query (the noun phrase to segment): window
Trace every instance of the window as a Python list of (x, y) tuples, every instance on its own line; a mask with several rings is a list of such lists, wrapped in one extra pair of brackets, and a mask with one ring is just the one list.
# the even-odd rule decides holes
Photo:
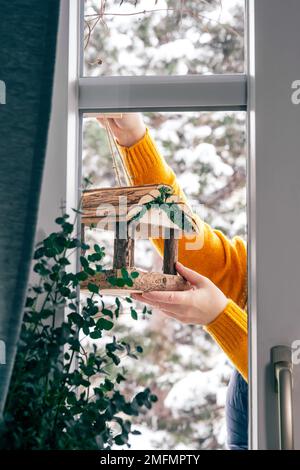
[[(246, 105), (244, 67), (244, 2), (239, 0), (202, 2), (185, 2), (184, 6), (177, 1), (139, 2), (134, 7), (133, 2), (99, 2), (88, 0), (82, 6), (81, 13), (84, 18), (82, 29), (82, 59), (79, 101), (83, 132), (82, 175), (92, 180), (92, 187), (110, 187), (115, 185), (110, 152), (105, 133), (94, 119), (87, 117), (90, 112), (140, 112), (162, 154), (175, 172), (181, 185), (201, 218), (231, 237), (235, 235), (246, 236), (246, 202), (245, 111)], [(160, 398), (157, 407), (139, 422), (142, 438), (136, 437), (132, 443), (133, 449), (146, 444), (148, 448), (182, 449), (221, 448), (225, 446), (224, 412), (225, 394), (231, 368), (223, 353), (201, 329), (168, 321), (155, 314), (152, 319), (142, 318), (137, 322), (131, 319), (129, 308), (125, 309), (119, 323), (119, 334), (125, 338), (142, 342), (145, 350), (144, 358), (138, 364), (125, 363), (132, 371), (132, 388), (149, 385)], [(138, 241), (136, 249), (136, 267), (159, 270), (161, 262), (149, 241)], [(86, 230), (87, 241), (96, 241), (106, 246), (107, 266), (111, 266), (112, 234), (94, 230)], [(136, 14), (145, 9), (150, 13)]]

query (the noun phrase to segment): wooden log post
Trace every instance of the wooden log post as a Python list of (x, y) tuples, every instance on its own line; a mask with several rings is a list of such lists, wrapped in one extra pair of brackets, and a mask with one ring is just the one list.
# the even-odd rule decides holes
[(126, 286), (122, 287), (112, 286), (110, 279), (112, 277), (121, 277), (120, 269), (113, 269), (104, 271), (91, 276), (86, 280), (81, 282), (81, 289), (87, 292), (89, 283), (93, 283), (99, 286), (102, 294), (119, 295), (127, 295), (131, 293), (138, 292), (163, 291), (181, 291), (190, 289), (190, 284), (185, 279), (178, 275), (177, 276), (155, 272), (144, 272), (134, 267), (135, 268), (128, 268), (129, 276), (133, 271), (139, 273), (138, 277), (134, 278), (133, 282), (133, 286)]
[(134, 238), (130, 237), (127, 229), (127, 238), (120, 238), (120, 225), (117, 221), (116, 228), (114, 244), (113, 265), (113, 269), (118, 269), (122, 268), (133, 267), (134, 263)]
[(175, 275), (176, 273), (176, 269), (175, 264), (178, 258), (178, 241), (175, 237), (175, 232), (174, 228), (170, 228), (168, 232), (165, 233), (169, 235), (169, 238), (165, 238), (164, 243), (163, 269), (163, 273)]

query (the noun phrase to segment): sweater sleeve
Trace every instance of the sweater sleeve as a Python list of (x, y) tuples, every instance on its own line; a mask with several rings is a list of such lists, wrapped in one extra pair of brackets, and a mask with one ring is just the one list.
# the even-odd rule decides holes
[[(230, 240), (221, 232), (213, 229), (199, 218), (197, 214), (194, 214), (200, 232), (195, 236), (184, 236), (179, 240), (178, 255), (179, 261), (188, 267), (211, 279), (224, 293), (227, 297), (233, 300), (241, 307), (245, 307), (247, 294), (246, 289), (247, 284), (246, 279), (247, 262), (246, 247), (244, 242), (239, 236)], [(118, 144), (125, 164), (134, 184), (138, 185), (145, 184), (166, 184), (171, 186), (176, 194), (186, 202), (186, 197), (181, 188), (174, 173), (160, 153), (147, 128), (145, 134), (140, 140), (130, 147), (125, 147)], [(163, 252), (163, 239), (154, 239), (153, 243), (161, 256)]]
[(219, 345), (247, 382), (248, 376), (248, 357), (247, 334), (247, 313), (241, 309), (230, 299), (226, 307), (214, 321), (204, 327), (204, 328), (214, 339)]

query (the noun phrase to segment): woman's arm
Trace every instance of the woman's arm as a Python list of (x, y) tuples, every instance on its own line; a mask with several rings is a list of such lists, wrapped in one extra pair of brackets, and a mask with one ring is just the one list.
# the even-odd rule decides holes
[[(246, 301), (246, 276), (247, 262), (246, 247), (244, 241), (237, 236), (231, 241), (219, 231), (213, 229), (202, 221), (195, 214), (198, 224), (200, 233), (193, 240), (185, 237), (179, 240), (179, 260), (187, 266), (210, 279), (223, 291), (225, 295), (233, 300), (244, 309)], [(134, 185), (149, 184), (167, 184), (171, 186), (176, 194), (186, 201), (186, 197), (181, 188), (172, 169), (168, 165), (158, 149), (143, 121), (139, 113), (124, 114), (121, 119), (108, 119), (110, 127), (116, 138), (125, 163)], [(163, 239), (152, 240), (158, 251), (163, 254)], [(103, 120), (99, 120), (103, 125)]]
[(246, 312), (239, 307), (236, 303), (231, 300), (229, 300), (224, 310), (210, 323), (204, 326), (204, 328), (219, 345), (246, 381), (248, 381), (248, 340), (247, 317)]

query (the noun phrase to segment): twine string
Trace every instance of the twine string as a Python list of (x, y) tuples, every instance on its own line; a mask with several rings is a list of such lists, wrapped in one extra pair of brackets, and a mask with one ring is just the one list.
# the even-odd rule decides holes
[(121, 179), (121, 175), (119, 167), (118, 162), (115, 155), (115, 150), (116, 150), (121, 167), (122, 173), (123, 173), (123, 177), (127, 186), (132, 186), (132, 181), (130, 176), (125, 165), (121, 154), (119, 149), (112, 131), (109, 125), (107, 118), (104, 118), (104, 122), (108, 141), (111, 155), (113, 163), (113, 167), (117, 184), (119, 187), (122, 186)]

